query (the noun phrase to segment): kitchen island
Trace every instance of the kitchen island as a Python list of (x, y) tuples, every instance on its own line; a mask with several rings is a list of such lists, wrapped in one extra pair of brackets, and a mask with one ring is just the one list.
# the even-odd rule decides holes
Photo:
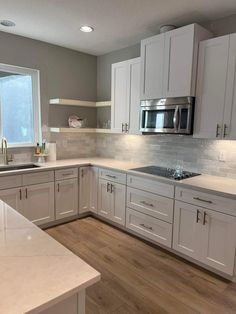
[(46, 314), (60, 314), (64, 313), (73, 314), (85, 314), (85, 289), (100, 280), (100, 274), (86, 263), (52, 238), (5, 203), (0, 200), (0, 313), (9, 314), (37, 313)]

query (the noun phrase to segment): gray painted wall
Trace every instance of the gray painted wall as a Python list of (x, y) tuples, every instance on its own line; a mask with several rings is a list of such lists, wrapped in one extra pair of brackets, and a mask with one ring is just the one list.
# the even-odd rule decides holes
[[(19, 66), (32, 68), (40, 70), (41, 98), (42, 123), (48, 126), (55, 125), (64, 125), (66, 116), (68, 116), (67, 109), (61, 106), (57, 110), (55, 106), (49, 106), (49, 98), (71, 98), (85, 100), (96, 100), (96, 75), (97, 57), (57, 46), (23, 37), (0, 32), (1, 51), (0, 54), (0, 63), (4, 63)], [(88, 112), (91, 116), (91, 123), (96, 120), (96, 112)], [(80, 114), (80, 110), (75, 107), (68, 113)], [(83, 111), (83, 116), (87, 113)]]

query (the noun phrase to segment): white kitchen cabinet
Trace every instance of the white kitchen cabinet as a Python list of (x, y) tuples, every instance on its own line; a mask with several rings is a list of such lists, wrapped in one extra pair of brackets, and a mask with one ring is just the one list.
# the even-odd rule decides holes
[(227, 72), (227, 68), (229, 48), (229, 35), (220, 37), (200, 42), (198, 68), (198, 75), (196, 95), (194, 132), (194, 137), (203, 138), (222, 138), (222, 131), (223, 117), (225, 102)]
[(45, 183), (27, 186), (22, 188), (22, 192), (23, 206), (20, 206), (19, 212), (28, 219), (34, 223), (38, 225), (50, 222), (54, 220), (54, 182)]
[(201, 138), (236, 139), (236, 63), (236, 34), (232, 34), (204, 41), (200, 43), (199, 64), (197, 86), (197, 93), (195, 111), (195, 118), (194, 137)]
[(236, 218), (228, 215), (216, 212), (209, 210), (204, 210), (205, 220), (205, 226), (203, 242), (203, 262), (208, 265), (212, 267), (230, 275), (233, 275), (235, 259), (236, 245)]
[(85, 213), (90, 211), (96, 213), (97, 213), (97, 205), (98, 183), (98, 168), (89, 166), (85, 166), (87, 167), (81, 167), (79, 170), (79, 213)]
[(55, 199), (56, 219), (61, 219), (67, 217), (74, 216), (78, 214), (78, 178), (72, 178), (74, 179), (60, 180), (55, 182)]
[(97, 213), (98, 209), (97, 205), (98, 201), (98, 168), (96, 167), (90, 167), (90, 211), (94, 213)]
[(18, 211), (21, 211), (23, 205), (22, 202), (22, 189), (20, 188), (14, 188), (10, 189), (2, 190), (0, 192), (0, 199), (9, 205), (9, 206)]
[(175, 250), (193, 258), (226, 274), (232, 276), (234, 271), (236, 242), (236, 217), (206, 209), (182, 202), (176, 201), (175, 208), (173, 243), (173, 247)]
[(87, 167), (83, 167), (79, 168), (79, 212), (80, 214), (85, 213), (90, 211), (90, 188), (91, 190), (90, 181), (90, 168), (88, 165)]
[(191, 257), (196, 259), (200, 259), (202, 251), (201, 247), (201, 243), (203, 239), (202, 227), (201, 223), (202, 215), (195, 206), (181, 202), (177, 201), (175, 203), (174, 216), (173, 239), (173, 248), (177, 251)]
[(236, 33), (234, 34), (229, 35), (229, 47), (228, 68), (226, 86), (225, 104), (224, 117), (223, 135), (225, 139), (235, 140), (236, 138)]
[(111, 111), (111, 127), (113, 132), (120, 133), (138, 133), (139, 127), (139, 117), (140, 95), (140, 58), (136, 58), (134, 59), (128, 60), (114, 64), (112, 66), (112, 89), (111, 96), (112, 100)]
[(126, 186), (124, 185), (105, 180), (100, 178), (99, 180), (98, 199), (98, 214), (112, 221), (122, 225), (125, 225), (125, 206), (126, 190)]
[(163, 84), (164, 66), (165, 44), (165, 34), (161, 34), (142, 40), (141, 43), (141, 93), (140, 97), (145, 100), (148, 99), (163, 98)]
[(0, 199), (5, 202), (14, 209), (18, 211), (24, 216), (31, 221), (38, 225), (50, 222), (54, 220), (54, 183), (45, 183), (41, 184), (38, 184), (26, 186), (18, 188), (3, 190), (0, 191)]
[(195, 91), (197, 66), (198, 46), (200, 41), (211, 37), (211, 33), (206, 30), (197, 24), (192, 24), (141, 41), (141, 99), (150, 99), (172, 97), (195, 96)]

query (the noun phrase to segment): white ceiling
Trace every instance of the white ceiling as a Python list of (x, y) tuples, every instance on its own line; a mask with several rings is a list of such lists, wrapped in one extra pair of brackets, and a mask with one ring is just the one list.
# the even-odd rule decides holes
[[(200, 22), (212, 20), (230, 15), (236, 12), (236, 0), (19, 0), (0, 0), (0, 19), (8, 19), (16, 22), (16, 27), (7, 29), (0, 25), (0, 31), (5, 31), (36, 39), (96, 55), (100, 55), (115, 50), (138, 43), (141, 39), (157, 33), (160, 25), (168, 23), (179, 25), (195, 22)], [(92, 33), (87, 34), (79, 31), (80, 26), (85, 24), (93, 26), (96, 30)]]

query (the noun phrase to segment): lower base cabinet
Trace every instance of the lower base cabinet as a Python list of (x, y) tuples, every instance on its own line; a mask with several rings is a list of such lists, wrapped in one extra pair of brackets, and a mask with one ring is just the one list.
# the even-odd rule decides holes
[(55, 183), (55, 204), (56, 220), (60, 219), (65, 218), (79, 214), (78, 213), (78, 178), (74, 178), (72, 179), (63, 180), (57, 181)]
[(112, 221), (124, 226), (125, 224), (125, 213), (126, 191), (126, 186), (118, 183), (116, 183), (99, 178), (98, 197), (98, 215), (102, 216)]
[(155, 218), (134, 210), (127, 208), (126, 211), (126, 227), (131, 230), (151, 240), (171, 248), (172, 236), (172, 224), (163, 221)]
[(18, 188), (3, 190), (0, 191), (0, 199), (7, 203), (10, 206), (18, 211), (29, 220), (37, 225), (41, 225), (50, 222), (54, 220), (54, 183), (53, 182), (49, 183), (45, 183), (32, 185)]
[(178, 201), (176, 201), (175, 206), (174, 228), (173, 237), (173, 247), (175, 250), (193, 258), (226, 274), (232, 276), (234, 272), (236, 240), (236, 217), (225, 214)]

